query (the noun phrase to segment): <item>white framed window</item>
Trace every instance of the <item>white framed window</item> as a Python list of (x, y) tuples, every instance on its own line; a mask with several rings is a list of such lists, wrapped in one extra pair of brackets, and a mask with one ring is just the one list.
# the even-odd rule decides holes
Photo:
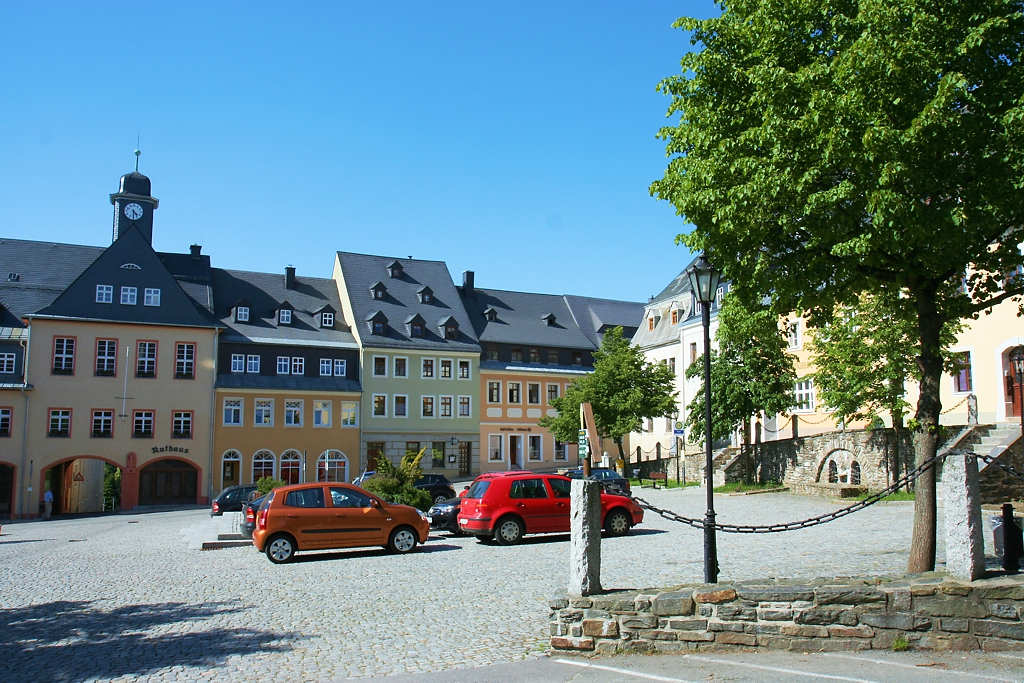
[(501, 403), (501, 381), (488, 381), (487, 386), (487, 401), (491, 404), (497, 404)]
[(387, 417), (387, 394), (372, 394), (372, 417)]
[(471, 417), (471, 396), (458, 396), (458, 417)]
[(333, 364), (331, 359), (320, 359), (320, 376), (331, 376), (332, 374)]
[(439, 400), (440, 404), (440, 418), (453, 418), (453, 396), (441, 396)]
[(787, 331), (789, 348), (793, 349), (797, 349), (801, 348), (801, 334), (800, 321), (790, 321), (788, 327)]
[(408, 375), (408, 359), (405, 357), (394, 357), (394, 364), (393, 377), (398, 378), (406, 378)]
[(692, 309), (694, 312), (694, 314), (702, 314), (702, 303), (694, 295), (693, 300), (693, 304)]
[(358, 402), (352, 401), (342, 401), (340, 408), (340, 417), (341, 427), (358, 427), (358, 414), (359, 406)]
[(291, 358), (287, 356), (277, 356), (277, 375), (285, 375), (290, 374)]
[(792, 412), (813, 412), (815, 409), (815, 389), (812, 377), (797, 381), (795, 387), (795, 405)]
[(128, 287), (124, 286), (121, 287), (120, 302), (123, 305), (136, 305), (137, 301), (137, 287)]
[(332, 313), (325, 312), (321, 314), (321, 328), (333, 328), (334, 324), (334, 314)]
[(440, 362), (440, 375), (439, 375), (441, 379), (453, 379), (453, 361), (449, 359), (442, 359)]
[(372, 360), (372, 375), (375, 377), (387, 377), (387, 356), (374, 356)]
[(507, 381), (508, 393), (508, 404), (521, 404), (522, 400), (521, 393), (521, 382), (519, 382)]
[(334, 359), (334, 375), (338, 377), (347, 377), (347, 361), (343, 359)]
[(499, 462), (504, 460), (503, 435), (499, 434), (490, 434), (488, 440), (488, 460), (492, 462)]
[(330, 427), (332, 423), (332, 401), (319, 400), (313, 402), (314, 427)]
[(231, 373), (244, 373), (245, 369), (245, 354), (231, 354)]
[(145, 288), (144, 293), (144, 306), (151, 306), (155, 307), (160, 306), (161, 290), (157, 288)]
[(567, 444), (559, 441), (555, 438), (554, 441), (554, 461), (565, 461), (568, 459)]
[(292, 320), (292, 311), (289, 309), (281, 309), (279, 312), (279, 323), (285, 325), (290, 324)]
[(275, 468), (276, 460), (274, 454), (267, 450), (260, 450), (253, 456), (253, 475), (252, 484), (258, 482), (260, 478), (268, 477), (273, 478), (275, 473)]
[(192, 438), (192, 431), (193, 415), (192, 411), (176, 411), (172, 413), (172, 438)]
[[(113, 340), (98, 339), (96, 345), (96, 353), (95, 376), (113, 377), (116, 373), (116, 358), (117, 342)], [(0, 373), (14, 373), (14, 354), (0, 354)], [(4, 360), (8, 357), (10, 357), (9, 369), (7, 369), (8, 363)]]
[(543, 461), (542, 440), (542, 436), (538, 434), (532, 434), (528, 436), (528, 459), (532, 461)]
[(397, 418), (403, 418), (408, 417), (408, 399), (407, 395), (394, 395), (393, 397), (394, 405), (393, 416)]
[(548, 383), (547, 386), (547, 397), (548, 405), (553, 400), (559, 397), (560, 388), (560, 384), (552, 384)]
[[(0, 437), (11, 437), (12, 410), (11, 408), (0, 409)], [(110, 410), (111, 418), (111, 426), (113, 413)]]
[(53, 437), (69, 437), (71, 426), (71, 409), (51, 409), (49, 412), (49, 427), (48, 436)]
[(291, 364), (291, 374), (300, 376), (304, 375), (305, 369), (304, 370), (305, 361), (304, 357), (292, 357)]
[(133, 438), (153, 438), (154, 434), (154, 429), (155, 415), (153, 411), (145, 410), (137, 410), (133, 412)]
[(113, 285), (103, 285), (101, 284), (96, 286), (96, 303), (112, 303), (113, 297)]
[(284, 451), (280, 459), (280, 474), (279, 478), (287, 484), (296, 484), (301, 483), (301, 454), (294, 450)]
[(300, 427), (303, 425), (303, 400), (285, 400), (285, 426)]
[(433, 396), (423, 395), (425, 396), (421, 396), (421, 417), (426, 418), (432, 418), (436, 417), (435, 408), (435, 397)]
[[(113, 435), (113, 416), (114, 414), (112, 410), (94, 410), (92, 413), (92, 432), (91, 436), (95, 438), (111, 438)], [(2, 420), (2, 415), (3, 411), (0, 411), (0, 420)], [(7, 434), (9, 437), (9, 428)]]
[(136, 376), (142, 378), (156, 378), (157, 342), (147, 342), (139, 341), (137, 347), (137, 367)]
[(196, 345), (193, 343), (176, 343), (175, 368), (175, 378), (180, 379), (193, 379), (195, 375), (195, 357)]
[(254, 373), (258, 374), (260, 371), (260, 355), (248, 355), (247, 358), (246, 373)]
[[(0, 373), (5, 374), (13, 374), (15, 370), (16, 353), (2, 353), (0, 356)], [(100, 368), (100, 351), (97, 351), (97, 368)], [(112, 367), (110, 371), (114, 371)]]
[(527, 403), (531, 405), (540, 405), (540, 383), (527, 383)]
[(236, 318), (238, 322), (249, 322), (249, 308), (245, 306), (241, 306), (236, 309)]
[(226, 426), (242, 426), (243, 399), (239, 398), (225, 398), (223, 404), (223, 424)]
[(254, 426), (273, 426), (273, 417), (274, 399), (255, 399), (254, 416)]
[(458, 379), (471, 379), (471, 364), (469, 360), (458, 360)]
[(431, 358), (423, 358), (421, 361), (421, 378), (435, 378), (435, 360)]
[(718, 287), (716, 291), (715, 301), (716, 305), (716, 308), (721, 308), (724, 296), (724, 287)]

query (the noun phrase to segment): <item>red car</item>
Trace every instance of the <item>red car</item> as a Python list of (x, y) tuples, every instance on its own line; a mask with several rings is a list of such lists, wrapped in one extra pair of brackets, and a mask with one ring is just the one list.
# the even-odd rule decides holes
[[(480, 475), (462, 498), (458, 524), (462, 531), (482, 539), (491, 537), (501, 545), (512, 545), (520, 542), (526, 533), (563, 532), (570, 531), (570, 501), (571, 479), (560, 475), (535, 473), (521, 470)], [(642, 522), (644, 512), (628, 495), (601, 493), (602, 525), (609, 536), (627, 535), (631, 527)]]

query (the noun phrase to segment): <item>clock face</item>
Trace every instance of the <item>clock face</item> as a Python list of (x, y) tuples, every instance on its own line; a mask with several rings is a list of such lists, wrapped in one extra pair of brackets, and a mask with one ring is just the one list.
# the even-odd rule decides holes
[(136, 220), (140, 218), (143, 214), (143, 208), (138, 204), (133, 202), (129, 204), (125, 207), (125, 214), (128, 218), (132, 220)]

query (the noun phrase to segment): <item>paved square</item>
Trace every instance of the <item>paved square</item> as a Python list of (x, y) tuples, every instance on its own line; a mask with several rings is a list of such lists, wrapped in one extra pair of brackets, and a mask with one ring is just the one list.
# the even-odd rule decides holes
[[(144, 680), (324, 681), (354, 677), (424, 672), (523, 659), (546, 649), (547, 598), (563, 587), (569, 545), (565, 535), (529, 538), (522, 546), (506, 548), (439, 534), (409, 556), (392, 556), (379, 548), (300, 555), (291, 565), (276, 566), (249, 547), (187, 552), (178, 531), (204, 518), (204, 511), (128, 515), (4, 525), (0, 545), (0, 617), (5, 625), (0, 643), (5, 682)], [(904, 569), (910, 540), (913, 504), (888, 502), (813, 529), (772, 535), (719, 535), (721, 580), (900, 573)], [(647, 520), (629, 536), (604, 541), (602, 582), (607, 588), (654, 587), (701, 580), (702, 572), (702, 533), (648, 514)], [(761, 523), (789, 521), (836, 509), (830, 501), (779, 494), (716, 497), (720, 522)], [(641, 493), (653, 503), (691, 517), (703, 517), (704, 501), (701, 490), (645, 491)], [(944, 558), (940, 517), (939, 561)]]

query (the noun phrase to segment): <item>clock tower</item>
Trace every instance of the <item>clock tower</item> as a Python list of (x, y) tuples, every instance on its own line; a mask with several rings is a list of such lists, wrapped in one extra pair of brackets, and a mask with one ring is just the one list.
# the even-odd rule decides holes
[(148, 242), (152, 245), (153, 212), (158, 206), (159, 200), (151, 196), (151, 186), (150, 179), (136, 170), (121, 177), (119, 192), (110, 195), (110, 201), (115, 207), (112, 242), (117, 240), (119, 236), (129, 229), (133, 225), (137, 227)]

